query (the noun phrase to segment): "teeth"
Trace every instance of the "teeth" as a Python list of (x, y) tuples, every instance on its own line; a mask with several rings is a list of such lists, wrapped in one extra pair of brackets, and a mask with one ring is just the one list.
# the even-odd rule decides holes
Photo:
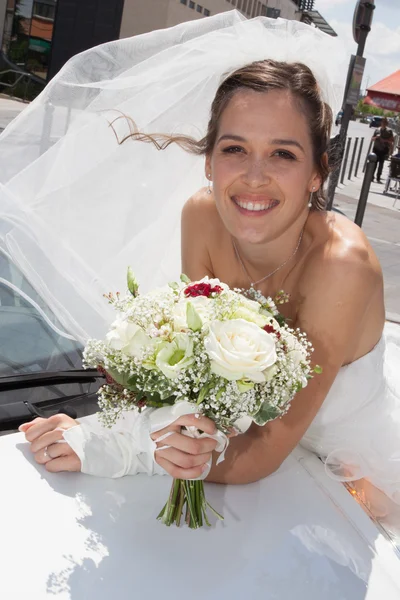
[(253, 212), (261, 211), (269, 209), (277, 204), (278, 203), (274, 200), (273, 200), (268, 203), (259, 203), (247, 202), (243, 202), (236, 200), (236, 202), (240, 207), (250, 211), (255, 211)]

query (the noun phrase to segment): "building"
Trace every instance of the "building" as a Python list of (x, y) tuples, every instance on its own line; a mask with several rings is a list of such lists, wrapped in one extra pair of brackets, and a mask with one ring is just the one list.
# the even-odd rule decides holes
[(9, 67), (31, 73), (38, 80), (46, 82), (74, 55), (93, 46), (119, 38), (124, 0), (0, 0), (0, 24), (3, 20), (1, 40), (1, 60)]
[(302, 15), (299, 5), (302, 1), (286, 0), (175, 0), (125, 0), (124, 8), (121, 26), (121, 37), (127, 37), (154, 30), (173, 26), (186, 21), (202, 18), (235, 9), (239, 10), (244, 16), (251, 18), (261, 15), (275, 18), (279, 17), (300, 20)]
[(311, 13), (318, 15), (314, 10), (314, 0), (0, 0), (0, 72), (2, 66), (30, 73), (38, 81), (44, 84), (74, 55), (93, 46), (109, 41), (144, 33), (157, 29), (167, 28), (189, 20), (205, 18), (215, 14), (236, 9), (249, 19), (260, 15), (275, 18), (279, 17), (296, 20), (305, 20), (317, 27), (326, 22), (322, 19), (319, 23), (310, 17)]
[(391, 75), (381, 80), (367, 89), (367, 95), (363, 102), (366, 104), (384, 109), (388, 111), (400, 112), (400, 69)]

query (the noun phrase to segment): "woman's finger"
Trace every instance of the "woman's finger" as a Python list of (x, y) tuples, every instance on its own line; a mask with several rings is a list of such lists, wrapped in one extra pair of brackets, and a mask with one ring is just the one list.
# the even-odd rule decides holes
[(200, 414), (191, 414), (189, 415), (184, 415), (178, 418), (173, 424), (174, 426), (178, 425), (188, 427), (195, 427), (199, 430), (209, 434), (214, 435), (217, 431), (215, 423), (210, 419)]
[[(181, 451), (192, 455), (196, 455), (214, 451), (217, 445), (217, 441), (212, 438), (194, 438), (178, 433), (171, 432), (171, 434), (165, 439), (157, 443), (157, 447), (168, 446), (175, 448)], [(157, 441), (158, 437), (153, 441)]]
[(32, 423), (32, 426), (26, 431), (25, 436), (27, 441), (32, 442), (37, 439), (42, 435), (59, 427), (68, 429), (76, 425), (78, 422), (64, 414), (57, 414), (45, 419), (39, 419), (34, 423)]
[(217, 431), (215, 423), (210, 419), (199, 414), (192, 414), (188, 415), (184, 415), (180, 417), (168, 426), (162, 429), (156, 431), (151, 434), (151, 437), (154, 441), (169, 431), (180, 432), (182, 427), (195, 427), (199, 430), (209, 434), (214, 435)]
[(65, 471), (72, 472), (77, 472), (81, 471), (81, 462), (78, 456), (74, 452), (66, 456), (62, 456), (58, 458), (48, 461), (45, 466), (47, 471), (52, 473)]
[(55, 458), (73, 453), (72, 448), (66, 443), (53, 444), (47, 447), (42, 448), (35, 453), (34, 452), (34, 457), (35, 461), (39, 464), (46, 464)]
[[(58, 458), (62, 456), (67, 456), (74, 453), (74, 452), (67, 442), (60, 442), (58, 443), (54, 443), (43, 449), (47, 457), (51, 460)], [(46, 463), (50, 461), (47, 460)]]
[(37, 417), (31, 421), (21, 424), (18, 429), (20, 432), (24, 432), (24, 434), (27, 430), (38, 422), (40, 421), (44, 421), (45, 419), (41, 417)]
[(35, 453), (44, 448), (50, 446), (63, 439), (63, 435), (64, 429), (58, 428), (51, 431), (45, 433), (36, 439), (31, 443), (31, 452)]
[(206, 464), (199, 466), (187, 469), (182, 468), (172, 463), (168, 460), (161, 457), (157, 457), (157, 453), (155, 453), (155, 459), (158, 464), (169, 474), (176, 479), (196, 479), (201, 476), (208, 467)]
[(55, 422), (49, 419), (44, 419), (35, 423), (33, 423), (31, 427), (29, 427), (25, 434), (26, 441), (32, 442), (36, 440), (46, 433), (54, 430), (57, 426)]
[(163, 450), (156, 451), (154, 455), (156, 459), (158, 455), (162, 458), (167, 460), (173, 464), (184, 469), (190, 469), (201, 466), (208, 462), (212, 456), (211, 452), (200, 454), (188, 454), (179, 450), (175, 448), (167, 448)]

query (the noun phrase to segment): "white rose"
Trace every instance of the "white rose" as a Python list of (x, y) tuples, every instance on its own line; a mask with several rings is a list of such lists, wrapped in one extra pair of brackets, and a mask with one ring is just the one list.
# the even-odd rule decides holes
[(255, 324), (262, 328), (269, 323), (269, 318), (259, 313), (242, 306), (241, 306), (233, 313), (233, 319), (243, 319), (247, 321)]
[(194, 362), (193, 353), (193, 341), (189, 336), (182, 333), (178, 333), (172, 342), (166, 342), (160, 345), (160, 349), (156, 357), (156, 365), (165, 376), (170, 379), (176, 378), (182, 370), (185, 370), (191, 366)]
[(120, 351), (127, 355), (139, 358), (142, 354), (143, 348), (151, 346), (153, 342), (139, 326), (134, 323), (122, 319), (115, 321), (112, 325), (112, 329), (107, 333), (106, 338), (109, 345), (112, 349)]
[(174, 305), (172, 313), (173, 317), (173, 327), (174, 331), (187, 331), (189, 327), (187, 321), (187, 304), (190, 302), (202, 320), (203, 325), (210, 321), (211, 313), (211, 300), (204, 296), (194, 297), (182, 298)]
[(282, 340), (285, 342), (287, 350), (286, 354), (288, 358), (292, 361), (295, 369), (297, 369), (303, 361), (304, 362), (307, 358), (306, 351), (295, 336), (291, 333), (283, 329), (281, 330)]
[(258, 326), (243, 319), (235, 319), (227, 321), (211, 321), (209, 328), (209, 332), (204, 341), (206, 350), (211, 361), (211, 368), (214, 373), (229, 380), (235, 380), (248, 379), (255, 382), (265, 382), (268, 368), (276, 362), (275, 342), (274, 337), (266, 332)]

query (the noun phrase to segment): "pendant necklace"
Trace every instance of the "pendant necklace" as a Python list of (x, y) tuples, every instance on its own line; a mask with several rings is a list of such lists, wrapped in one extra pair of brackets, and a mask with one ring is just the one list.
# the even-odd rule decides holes
[(242, 268), (250, 283), (250, 289), (255, 289), (255, 287), (276, 273), (281, 269), (291, 260), (292, 260), (298, 251), (301, 243), (305, 227), (305, 225), (301, 231), (299, 239), (297, 244), (293, 252), (287, 260), (286, 260), (280, 265), (271, 272), (266, 275), (260, 279), (253, 282), (242, 260), (235, 242), (233, 238), (232, 239), (233, 244), (236, 255), (240, 263)]

